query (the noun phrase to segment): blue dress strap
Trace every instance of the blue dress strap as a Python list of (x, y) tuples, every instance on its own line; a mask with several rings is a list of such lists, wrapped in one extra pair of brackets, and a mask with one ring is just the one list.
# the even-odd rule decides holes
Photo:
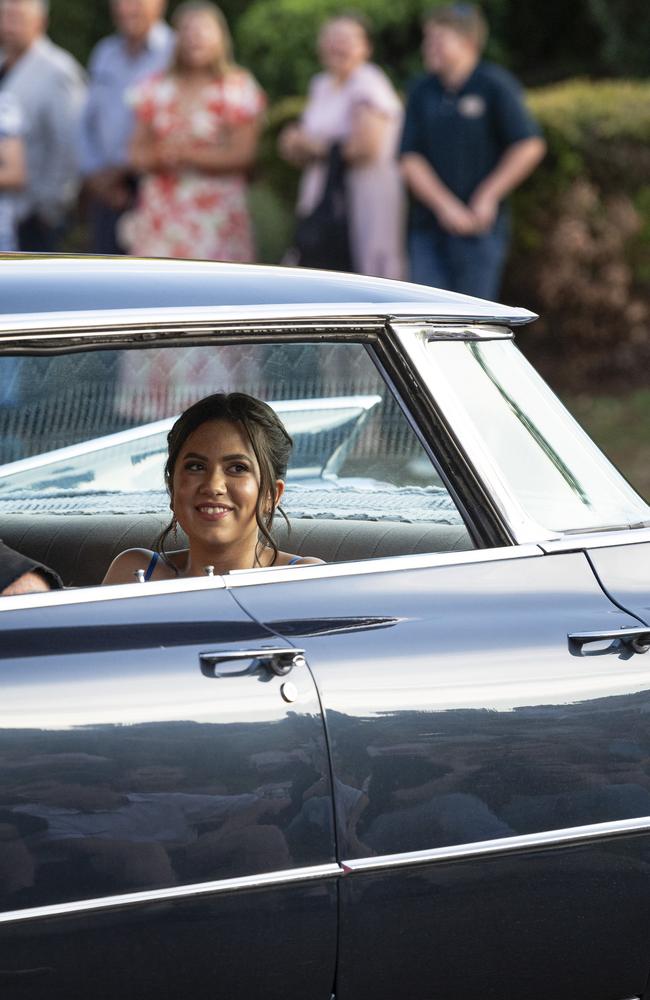
[(292, 558), (287, 565), (292, 565), (298, 562), (302, 559), (302, 556), (298, 555)]
[(154, 571), (159, 559), (158, 553), (153, 553), (152, 557), (145, 573), (145, 581), (149, 581)]

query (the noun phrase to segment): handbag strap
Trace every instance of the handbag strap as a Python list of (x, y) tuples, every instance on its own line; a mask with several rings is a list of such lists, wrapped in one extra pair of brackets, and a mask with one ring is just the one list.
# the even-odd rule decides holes
[(344, 192), (345, 170), (345, 163), (342, 153), (342, 145), (338, 142), (333, 142), (329, 149), (327, 156), (327, 167), (326, 178), (322, 196), (320, 200), (320, 204), (331, 201), (333, 195), (337, 192)]

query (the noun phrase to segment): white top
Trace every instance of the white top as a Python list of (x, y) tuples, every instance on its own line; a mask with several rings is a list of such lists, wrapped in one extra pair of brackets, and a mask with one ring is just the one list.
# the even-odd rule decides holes
[[(302, 120), (302, 127), (311, 138), (328, 144), (348, 140), (353, 130), (359, 108), (368, 107), (382, 115), (387, 121), (379, 156), (371, 162), (348, 167), (346, 177), (350, 211), (350, 235), (355, 269), (360, 273), (384, 277), (400, 278), (403, 274), (401, 254), (402, 240), (403, 195), (396, 157), (403, 116), (401, 101), (386, 74), (376, 64), (364, 63), (341, 84), (329, 73), (320, 73), (312, 79)], [(324, 187), (326, 167), (322, 162), (315, 162), (305, 169), (300, 186), (297, 210), (300, 215), (309, 214), (317, 204)]]

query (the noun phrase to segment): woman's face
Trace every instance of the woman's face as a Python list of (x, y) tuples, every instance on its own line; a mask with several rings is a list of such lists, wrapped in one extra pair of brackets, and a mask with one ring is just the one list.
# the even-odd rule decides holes
[(344, 79), (369, 58), (370, 49), (366, 35), (362, 27), (353, 21), (342, 18), (325, 25), (320, 34), (318, 42), (319, 57), (324, 68), (335, 76)]
[(220, 26), (213, 16), (207, 11), (196, 11), (187, 13), (181, 17), (177, 27), (177, 45), (180, 64), (188, 69), (200, 70), (211, 68), (214, 64), (224, 53), (224, 37)]
[[(255, 545), (258, 531), (255, 513), (260, 486), (260, 471), (251, 443), (242, 425), (237, 422), (219, 419), (205, 422), (189, 435), (180, 451), (174, 468), (172, 484), (172, 501), (174, 514), (191, 542), (197, 541), (204, 545), (228, 546), (242, 542)], [(276, 496), (268, 499), (269, 507), (276, 505), (285, 485), (279, 479), (276, 483)]]

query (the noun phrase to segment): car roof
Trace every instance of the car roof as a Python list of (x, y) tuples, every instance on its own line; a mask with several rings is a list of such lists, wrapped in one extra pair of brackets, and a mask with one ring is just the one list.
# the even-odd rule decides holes
[(342, 273), (298, 268), (197, 261), (68, 255), (4, 254), (0, 256), (0, 327), (25, 326), (25, 321), (45, 314), (72, 315), (77, 318), (109, 312), (124, 315), (124, 310), (163, 311), (191, 310), (196, 313), (216, 310), (220, 318), (230, 315), (239, 319), (248, 314), (253, 318), (268, 314), (290, 318), (340, 315), (345, 316), (421, 317), (455, 320), (496, 321), (519, 325), (535, 318), (534, 314), (526, 310), (410, 283)]

